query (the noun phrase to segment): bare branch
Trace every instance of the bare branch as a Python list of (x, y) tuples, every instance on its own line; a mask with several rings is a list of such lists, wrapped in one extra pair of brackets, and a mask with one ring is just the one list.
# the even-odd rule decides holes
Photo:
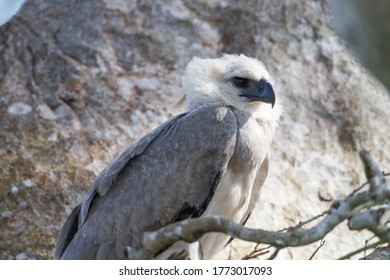
[(268, 259), (268, 260), (272, 260), (275, 259), (275, 258), (281, 249), (282, 248), (278, 248), (278, 246), (273, 253)]
[(376, 248), (372, 253), (362, 259), (371, 260), (390, 260), (390, 245), (389, 245), (385, 247)]
[(376, 248), (379, 245), (384, 243), (381, 240), (370, 245), (366, 245), (363, 247), (356, 250), (352, 252), (347, 254), (348, 255), (343, 256), (340, 258), (338, 259), (341, 260), (348, 259), (355, 255), (367, 250), (368, 249)]
[(387, 188), (387, 183), (384, 177), (384, 173), (382, 172), (381, 171), (379, 167), (375, 162), (372, 157), (366, 150), (362, 150), (359, 154), (364, 166), (366, 177), (370, 185), (370, 191), (373, 196), (380, 192), (384, 189)]
[(349, 229), (354, 230), (358, 230), (367, 229), (379, 226), (381, 221), (382, 217), (386, 217), (390, 212), (390, 205), (389, 207), (385, 207), (376, 209), (371, 209), (357, 214), (353, 216), (349, 219), (348, 224)]
[(369, 190), (351, 197), (336, 201), (329, 210), (329, 213), (316, 225), (308, 229), (299, 228), (290, 229), (285, 232), (275, 232), (258, 229), (252, 229), (246, 228), (223, 217), (208, 217), (193, 219), (172, 224), (154, 232), (149, 233), (145, 233), (143, 242), (144, 248), (132, 254), (133, 258), (144, 258), (148, 256), (152, 256), (158, 252), (168, 247), (177, 241), (182, 240), (190, 243), (196, 241), (204, 234), (208, 232), (218, 232), (227, 234), (233, 237), (248, 241), (272, 245), (281, 248), (307, 245), (321, 239), (340, 223), (350, 217), (364, 206), (368, 207), (390, 202), (390, 190), (387, 189), (377, 195), (374, 201)]
[[(259, 229), (250, 229), (222, 217), (206, 217), (187, 220), (172, 224), (154, 232), (145, 233), (143, 240), (143, 248), (137, 251), (129, 251), (129, 258), (151, 258), (157, 253), (167, 248), (171, 245), (180, 240), (190, 243), (196, 241), (204, 234), (210, 232), (217, 232), (226, 234), (232, 237), (247, 241), (275, 246), (276, 250), (272, 255), (274, 258), (280, 250), (286, 247), (293, 247), (306, 245), (322, 239), (332, 230), (343, 221), (349, 219), (348, 225), (351, 230), (359, 230), (367, 228), (380, 238), (381, 243), (390, 242), (390, 230), (388, 226), (390, 213), (389, 209), (390, 197), (390, 191), (384, 178), (385, 174), (381, 171), (368, 152), (362, 151), (360, 155), (364, 164), (366, 175), (370, 185), (369, 190), (349, 196), (345, 198), (334, 201), (329, 210), (305, 222), (300, 222), (297, 226), (288, 228), (284, 231), (275, 232)], [(303, 225), (318, 219), (318, 218), (323, 217), (317, 224), (307, 229), (302, 228)], [(382, 206), (378, 209), (372, 209), (364, 210), (374, 206)]]
[[(348, 195), (348, 197), (352, 196), (356, 193), (363, 189), (365, 186), (369, 185), (370, 182), (368, 181), (364, 183), (360, 186), (352, 191), (351, 194)], [(386, 173), (382, 172), (384, 178), (385, 177), (390, 176), (390, 173)]]

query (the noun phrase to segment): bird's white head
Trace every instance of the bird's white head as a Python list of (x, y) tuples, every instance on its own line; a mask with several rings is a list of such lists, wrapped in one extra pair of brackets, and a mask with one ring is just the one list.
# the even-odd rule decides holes
[(187, 67), (183, 79), (186, 107), (190, 109), (207, 104), (222, 104), (232, 106), (241, 111), (252, 115), (256, 118), (263, 120), (278, 121), (281, 111), (280, 101), (275, 96), (273, 88), (273, 83), (268, 72), (262, 62), (254, 58), (251, 58), (244, 55), (231, 55), (225, 54), (221, 58), (213, 59), (209, 59), (193, 58)]

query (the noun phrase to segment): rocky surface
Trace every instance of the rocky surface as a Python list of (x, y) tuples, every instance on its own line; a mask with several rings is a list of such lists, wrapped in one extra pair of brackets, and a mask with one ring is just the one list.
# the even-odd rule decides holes
[[(89, 185), (102, 168), (131, 143), (181, 110), (173, 105), (182, 98), (181, 77), (185, 66), (193, 56), (214, 57), (224, 53), (244, 53), (261, 59), (275, 79), (277, 96), (284, 102), (284, 113), (273, 144), (271, 169), (255, 212), (247, 226), (276, 230), (286, 228), (320, 213), (328, 208), (331, 200), (345, 195), (364, 182), (364, 174), (356, 151), (362, 147), (369, 150), (385, 170), (390, 171), (390, 163), (386, 154), (389, 149), (388, 109), (390, 100), (384, 89), (358, 65), (331, 30), (326, 1), (279, 0), (275, 1), (198, 1), (182, 0), (150, 1), (110, 0), (62, 1), (28, 0), (17, 16), (0, 29), (0, 259), (51, 259), (58, 231), (73, 207), (80, 202)], [(367, 233), (350, 233), (343, 224), (326, 237), (326, 243), (316, 255), (315, 259), (334, 259), (362, 246), (371, 235)], [(283, 250), (277, 256), (281, 259), (308, 259), (319, 244)], [(240, 258), (253, 249), (254, 244), (236, 241), (219, 258)]]
[(362, 0), (346, 0), (342, 1), (332, 0), (328, 0), (331, 10), (333, 25), (338, 33), (345, 41), (350, 49), (355, 53), (357, 57), (363, 64), (369, 70), (390, 90), (390, 48), (387, 40), (390, 36), (390, 19), (388, 15), (390, 12), (390, 1), (379, 1), (372, 5), (372, 3)]

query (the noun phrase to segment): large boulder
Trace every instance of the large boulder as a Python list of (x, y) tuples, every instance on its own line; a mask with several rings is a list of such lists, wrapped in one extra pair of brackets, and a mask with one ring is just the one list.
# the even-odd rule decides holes
[[(73, 207), (80, 203), (89, 185), (106, 164), (137, 139), (183, 109), (174, 106), (182, 97), (181, 79), (185, 66), (193, 56), (215, 57), (223, 53), (241, 53), (261, 59), (274, 77), (277, 97), (283, 101), (284, 112), (272, 146), (271, 169), (255, 211), (247, 226), (277, 230), (292, 226), (326, 210), (333, 199), (345, 196), (365, 181), (357, 151), (362, 147), (367, 148), (386, 170), (390, 170), (390, 163), (385, 153), (390, 149), (388, 122), (390, 100), (384, 89), (368, 75), (347, 51), (330, 28), (327, 4), (322, 0), (230, 1), (204, 1), (176, 0), (154, 1), (109, 0), (62, 1), (58, 0), (28, 0), (18, 15), (0, 29), (0, 258), (52, 258), (52, 251), (60, 228)], [(319, 259), (333, 259), (365, 245), (370, 233), (350, 233), (344, 224), (326, 237), (326, 243), (315, 256)], [(277, 256), (281, 259), (308, 259), (319, 244), (283, 250)], [(255, 245), (236, 240), (219, 257), (240, 258), (253, 249)]]

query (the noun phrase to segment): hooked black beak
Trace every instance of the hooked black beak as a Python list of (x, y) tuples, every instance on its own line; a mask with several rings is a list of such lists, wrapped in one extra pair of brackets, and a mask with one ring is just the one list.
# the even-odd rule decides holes
[(258, 101), (259, 101), (271, 104), (273, 109), (276, 99), (275, 94), (273, 90), (272, 85), (267, 81), (263, 79), (259, 80), (261, 81), (257, 81), (250, 84), (248, 88), (244, 90), (242, 94), (240, 96), (246, 97), (249, 102)]

